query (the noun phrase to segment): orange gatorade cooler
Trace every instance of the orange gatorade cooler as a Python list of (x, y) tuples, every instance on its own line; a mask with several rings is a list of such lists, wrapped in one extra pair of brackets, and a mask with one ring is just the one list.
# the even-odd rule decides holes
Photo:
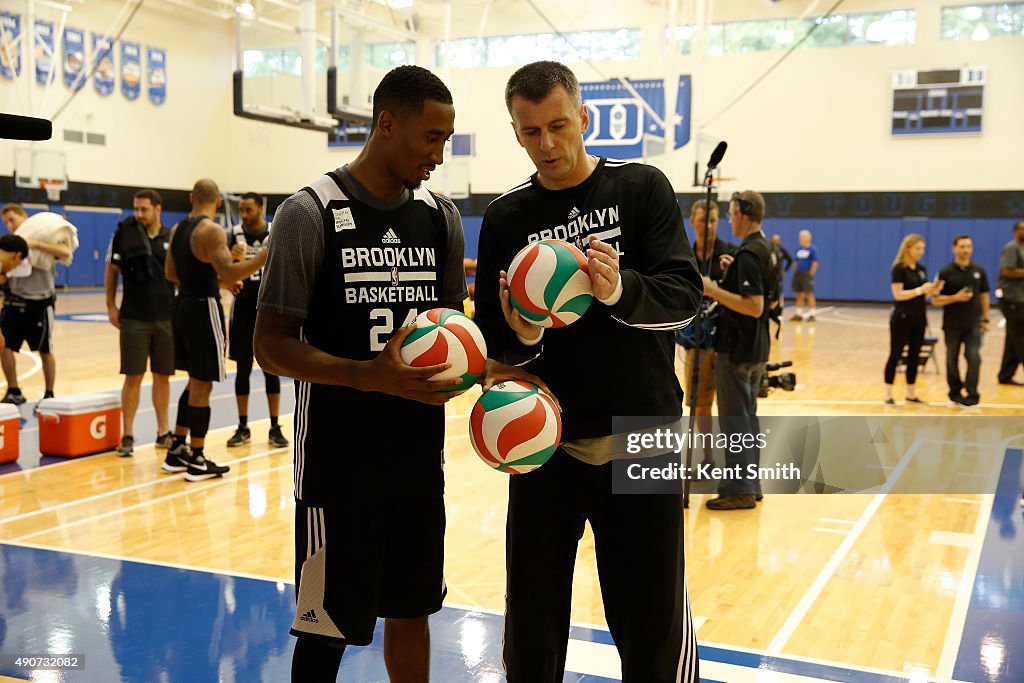
[(90, 393), (43, 400), (38, 404), (39, 434), (39, 448), (42, 455), (75, 457), (113, 450), (120, 442), (121, 416), (120, 396), (114, 394)]
[(2, 403), (0, 407), (0, 465), (16, 461), (19, 456), (19, 433), (21, 416), (17, 407), (11, 404)]

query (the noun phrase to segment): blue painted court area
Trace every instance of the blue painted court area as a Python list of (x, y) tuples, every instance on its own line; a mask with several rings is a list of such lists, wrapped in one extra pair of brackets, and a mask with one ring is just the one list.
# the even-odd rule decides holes
[(1010, 448), (1006, 453), (993, 502), (992, 513), (981, 556), (954, 674), (956, 680), (986, 682), (1024, 682), (1024, 502), (1022, 482), (1024, 451)]
[[(0, 545), (0, 579), (4, 598), (0, 613), (0, 675), (25, 678), (33, 673), (8, 662), (12, 655), (81, 654), (84, 668), (33, 680), (142, 683), (287, 682), (293, 641), (287, 632), (293, 616), (294, 589), (291, 584), (13, 545)], [(448, 606), (432, 618), (432, 680), (448, 683), (497, 683), (503, 679), (500, 656), (502, 621), (501, 615)], [(911, 679), (704, 645), (700, 649), (704, 683), (844, 681), (851, 683), (899, 683)], [(382, 652), (383, 622), (379, 622), (373, 645), (346, 652), (339, 680), (363, 683), (387, 681)], [(614, 648), (607, 630), (573, 627), (570, 647)], [(998, 637), (1019, 655), (1020, 633), (998, 633), (1000, 622), (988, 624), (989, 637)], [(563, 680), (575, 683), (600, 683), (619, 679), (585, 672), (569, 672)], [(1022, 679), (1007, 667), (999, 675), (963, 676), (958, 680), (1016, 682)], [(1020, 602), (1015, 609), (1019, 625)]]

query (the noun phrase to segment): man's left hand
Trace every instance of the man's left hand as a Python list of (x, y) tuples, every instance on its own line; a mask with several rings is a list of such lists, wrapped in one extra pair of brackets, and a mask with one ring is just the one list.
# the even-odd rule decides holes
[(478, 381), (482, 385), (483, 391), (487, 391), (494, 385), (506, 381), (522, 381), (536, 385), (554, 401), (557, 408), (561, 412), (561, 406), (553, 393), (541, 379), (535, 375), (526, 371), (519, 367), (505, 364), (492, 359), (487, 359), (484, 373)]
[(613, 295), (619, 282), (619, 256), (617, 250), (592, 235), (587, 252), (588, 262), (588, 270), (592, 285), (594, 296), (600, 300), (606, 300)]

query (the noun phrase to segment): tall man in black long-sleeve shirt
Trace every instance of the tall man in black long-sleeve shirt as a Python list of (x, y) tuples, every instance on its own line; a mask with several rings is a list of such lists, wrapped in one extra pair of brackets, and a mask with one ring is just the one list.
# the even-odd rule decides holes
[[(507, 82), (506, 101), (516, 135), (538, 172), (494, 201), (487, 209), (481, 231), (476, 291), (477, 317), (492, 357), (509, 362), (524, 362), (557, 393), (563, 410), (563, 441), (548, 463), (536, 471), (511, 478), (507, 532), (507, 607), (504, 637), (504, 661), (509, 682), (552, 683), (562, 680), (567, 647), (573, 569), (577, 545), (588, 519), (593, 529), (607, 623), (621, 655), (624, 682), (697, 681), (697, 651), (684, 579), (682, 495), (612, 495), (612, 416), (664, 416), (667, 423), (681, 416), (682, 391), (674, 374), (674, 330), (689, 324), (696, 312), (703, 290), (692, 251), (687, 242), (680, 209), (668, 179), (654, 167), (588, 156), (582, 139), (589, 121), (576, 78), (565, 65), (540, 61), (519, 69)], [(567, 240), (585, 250), (596, 301), (574, 325), (543, 332), (512, 309), (504, 270), (523, 245), (547, 238)]]

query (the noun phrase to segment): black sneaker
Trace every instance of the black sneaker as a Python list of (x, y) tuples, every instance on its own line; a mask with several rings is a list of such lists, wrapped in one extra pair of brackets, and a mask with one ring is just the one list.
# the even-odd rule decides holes
[(238, 427), (232, 437), (227, 442), (227, 447), (237, 447), (249, 443), (251, 439), (251, 433), (249, 427)]
[(980, 401), (980, 396), (974, 395), (969, 395), (965, 397), (963, 402), (965, 406), (970, 407), (974, 407), (978, 405)]
[(276, 448), (285, 448), (289, 446), (289, 442), (282, 432), (280, 426), (272, 426), (269, 431), (268, 438), (270, 444)]
[(187, 445), (183, 444), (177, 447), (169, 449), (164, 462), (161, 467), (165, 472), (174, 473), (184, 472), (188, 469), (190, 450)]
[(126, 435), (121, 438), (120, 442), (115, 451), (122, 457), (129, 457), (133, 455), (134, 438), (130, 435)]
[(16, 405), (23, 405), (27, 400), (22, 393), (12, 393), (9, 389), (3, 398), (0, 402)]
[(213, 461), (207, 459), (202, 455), (198, 455), (194, 457), (189, 457), (186, 473), (184, 478), (188, 481), (201, 481), (207, 479), (221, 477), (231, 469), (229, 467), (216, 465)]
[(156, 439), (154, 444), (156, 448), (169, 449), (173, 446), (173, 433), (168, 431), (167, 433), (159, 435)]

